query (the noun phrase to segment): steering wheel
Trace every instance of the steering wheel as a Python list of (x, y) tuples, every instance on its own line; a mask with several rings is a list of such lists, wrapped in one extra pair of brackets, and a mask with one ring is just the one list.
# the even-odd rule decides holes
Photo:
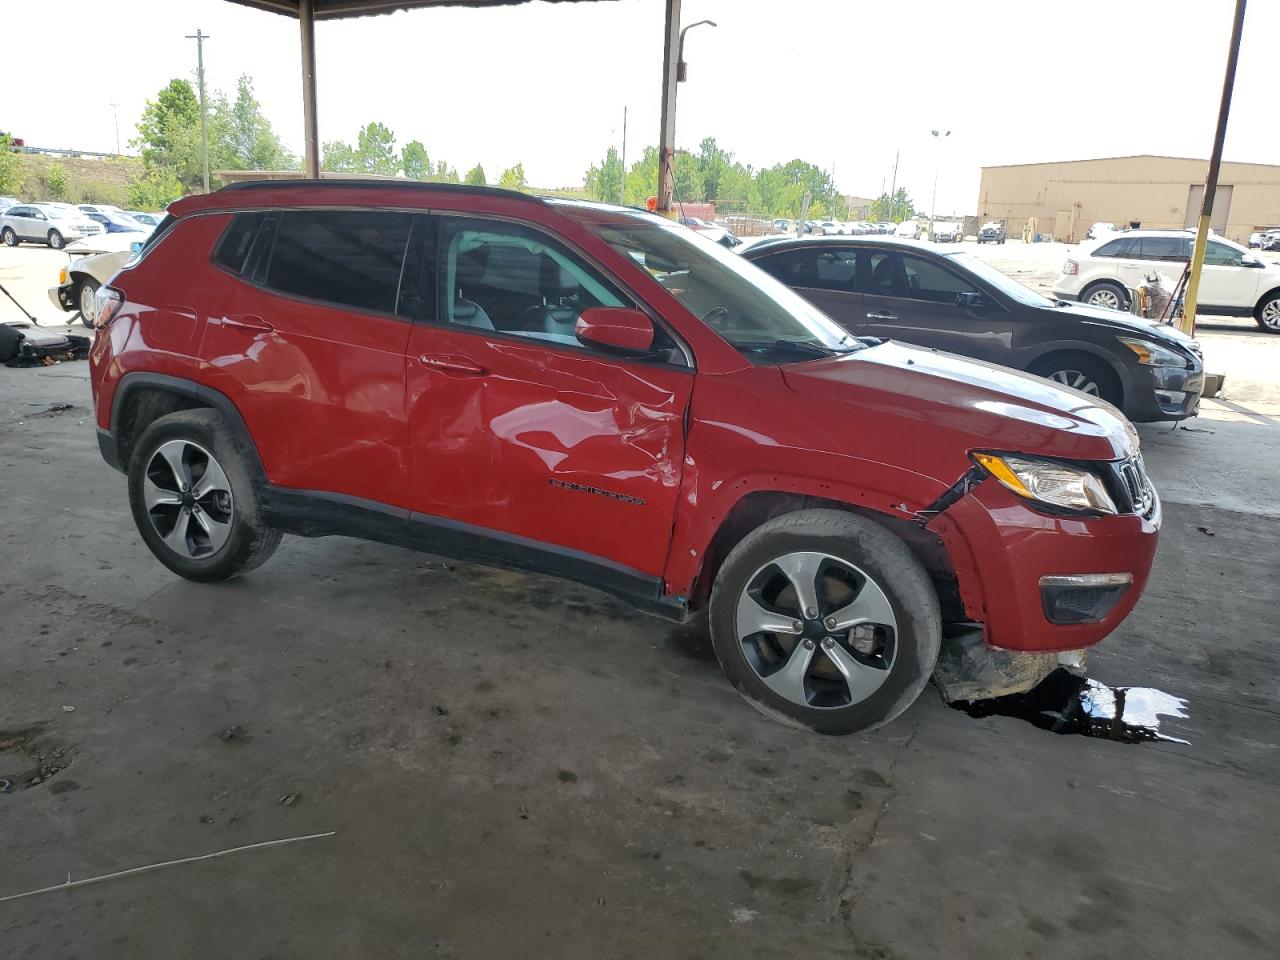
[(727, 307), (721, 305), (712, 308), (701, 317), (701, 322), (715, 328), (716, 324), (712, 322), (712, 318), (722, 314), (724, 318), (728, 318), (729, 312)]

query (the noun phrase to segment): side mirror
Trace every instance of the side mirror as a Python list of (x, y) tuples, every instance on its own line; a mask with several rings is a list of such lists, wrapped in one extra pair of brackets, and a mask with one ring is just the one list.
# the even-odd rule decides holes
[(143, 248), (143, 243), (140, 241), (132, 241), (129, 248), (132, 253), (136, 254), (140, 252)]
[(1264, 266), (1264, 264), (1260, 259), (1250, 256), (1246, 256), (1242, 258), (1242, 266), (1250, 268), (1260, 268)]
[(956, 304), (961, 307), (972, 308), (978, 308), (988, 306), (987, 298), (982, 293), (974, 291), (967, 291), (956, 294)]
[(652, 350), (655, 330), (651, 319), (642, 311), (630, 308), (594, 307), (583, 310), (576, 321), (575, 335), (581, 343), (618, 353), (634, 355), (644, 355)]

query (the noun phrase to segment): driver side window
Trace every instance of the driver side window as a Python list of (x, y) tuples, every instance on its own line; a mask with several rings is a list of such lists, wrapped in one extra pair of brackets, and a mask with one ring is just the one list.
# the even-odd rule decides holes
[(973, 285), (927, 259), (894, 251), (876, 251), (870, 255), (865, 292), (874, 295), (926, 301), (955, 305), (958, 293), (973, 291)]
[(1204, 261), (1206, 265), (1235, 266), (1242, 266), (1243, 256), (1242, 252), (1219, 242), (1209, 241), (1207, 247)]

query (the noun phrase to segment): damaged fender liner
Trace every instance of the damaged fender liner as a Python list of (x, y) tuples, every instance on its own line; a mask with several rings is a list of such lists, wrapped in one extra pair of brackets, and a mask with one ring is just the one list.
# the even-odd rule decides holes
[(938, 536), (945, 549), (954, 574), (961, 603), (968, 619), (980, 623), (986, 620), (986, 611), (976, 563), (968, 543), (954, 523), (945, 514), (946, 510), (976, 489), (986, 478), (985, 472), (975, 465), (968, 470), (949, 488), (930, 505), (915, 514), (922, 527)]

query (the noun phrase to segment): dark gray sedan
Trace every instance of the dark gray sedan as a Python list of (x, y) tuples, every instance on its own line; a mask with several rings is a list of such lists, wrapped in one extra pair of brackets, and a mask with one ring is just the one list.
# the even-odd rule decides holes
[(743, 256), (804, 296), (855, 335), (892, 339), (962, 355), (1037, 374), (1110, 401), (1134, 421), (1179, 420), (1196, 415), (1203, 386), (1203, 364), (1198, 343), (1175, 328), (1121, 313), (1045, 298), (964, 251), (942, 253), (928, 244), (884, 237), (826, 238), (765, 241), (744, 252)]

